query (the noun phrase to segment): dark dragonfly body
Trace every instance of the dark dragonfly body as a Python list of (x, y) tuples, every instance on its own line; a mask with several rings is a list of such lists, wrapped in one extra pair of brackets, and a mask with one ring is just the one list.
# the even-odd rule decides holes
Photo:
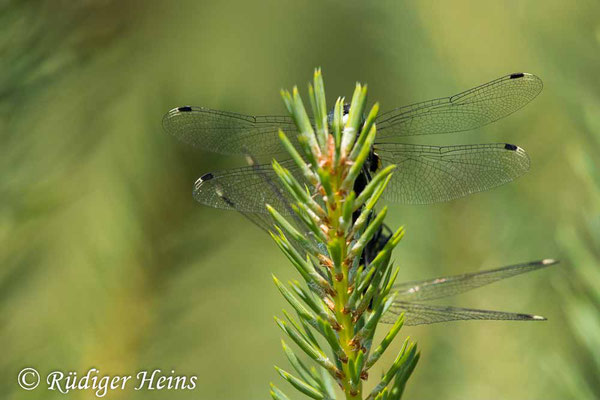
[[(381, 168), (381, 161), (376, 153), (374, 148), (370, 148), (370, 153), (366, 160), (360, 173), (355, 181), (353, 189), (357, 196), (360, 195), (367, 185), (371, 180), (373, 175)], [(392, 234), (391, 229), (384, 224), (379, 228), (365, 248), (360, 259), (360, 264), (367, 266), (388, 241)], [(350, 108), (350, 103), (344, 103), (342, 111), (343, 115), (342, 120), (346, 121)], [(328, 114), (328, 124), (333, 125), (334, 110), (331, 110)], [(358, 218), (362, 210), (362, 207), (353, 213), (353, 223)], [(361, 117), (360, 126), (364, 125), (365, 117), (364, 113)], [(375, 213), (372, 212), (369, 220), (375, 219)], [(357, 137), (361, 133), (357, 131)]]

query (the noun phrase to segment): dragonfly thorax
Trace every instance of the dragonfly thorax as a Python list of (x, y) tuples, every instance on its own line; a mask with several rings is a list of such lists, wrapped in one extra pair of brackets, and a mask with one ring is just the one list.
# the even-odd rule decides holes
[[(342, 117), (342, 121), (344, 125), (345, 125), (348, 119), (348, 117), (350, 109), (350, 103), (345, 103), (343, 104)], [(331, 126), (333, 124), (334, 114), (334, 109), (332, 109), (328, 114), (328, 122)], [(361, 127), (365, 120), (365, 118), (364, 113), (361, 117), (360, 126), (361, 124)]]

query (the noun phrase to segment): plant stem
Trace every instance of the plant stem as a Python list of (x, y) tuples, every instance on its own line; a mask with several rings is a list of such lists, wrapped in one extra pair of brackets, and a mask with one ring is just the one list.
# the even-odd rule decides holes
[[(337, 241), (341, 244), (341, 265), (334, 265), (333, 269), (334, 273), (334, 289), (336, 293), (334, 300), (334, 312), (341, 329), (338, 333), (340, 346), (344, 351), (348, 358), (342, 365), (344, 374), (343, 385), (343, 389), (347, 400), (353, 400), (362, 399), (362, 383), (359, 377), (358, 382), (351, 382), (352, 373), (350, 367), (356, 359), (359, 349), (354, 349), (350, 344), (355, 332), (355, 324), (353, 320), (352, 315), (346, 308), (349, 295), (349, 265), (343, 262), (348, 257), (348, 247), (343, 232), (340, 232), (339, 225), (340, 217), (343, 206), (344, 197), (339, 195), (341, 181), (335, 178), (332, 182), (332, 188), (335, 194), (335, 201), (333, 206), (328, 208), (328, 213), (330, 240)], [(335, 271), (342, 271), (341, 276), (335, 275)]]
[[(332, 399), (334, 395), (333, 380), (342, 388), (346, 400), (363, 400), (362, 379), (366, 379), (368, 369), (374, 365), (375, 359), (367, 366), (369, 349), (377, 325), (391, 300), (388, 295), (395, 279), (390, 262), (391, 252), (402, 236), (402, 228), (384, 240), (379, 239), (369, 246), (371, 258), (367, 259), (365, 250), (376, 232), (381, 231), (386, 209), (378, 217), (374, 209), (391, 176), (391, 168), (382, 169), (372, 176), (364, 169), (371, 154), (376, 132), (374, 121), (379, 106), (375, 104), (363, 122), (367, 86), (356, 85), (347, 120), (343, 120), (342, 109), (346, 110), (341, 97), (337, 100), (333, 116), (328, 117), (321, 73), (317, 70), (309, 90), (315, 125), (307, 115), (297, 90), (282, 92), (283, 99), (300, 133), (297, 148), (280, 130), (279, 137), (301, 175), (300, 179), (274, 160), (273, 168), (289, 197), (300, 224), (297, 228), (271, 206), (266, 207), (275, 220), (273, 238), (307, 283), (309, 293), (291, 284), (300, 301), (275, 278), (276, 285), (302, 322), (298, 323), (286, 313), (292, 327), (277, 319), (277, 324), (300, 348), (332, 378), (322, 378), (300, 364), (296, 355), (285, 345), (284, 349), (298, 376), (276, 367), (279, 374), (300, 392), (316, 400)], [(407, 368), (416, 363), (416, 351), (400, 356), (368, 398), (398, 400), (402, 394), (399, 388), (410, 375)], [(311, 333), (313, 329), (327, 340), (331, 350), (322, 349)], [(290, 400), (273, 385), (270, 395), (276, 400)], [(387, 344), (378, 346), (380, 356)], [(328, 122), (332, 122), (333, 131), (329, 131)], [(372, 182), (364, 186), (364, 180)]]

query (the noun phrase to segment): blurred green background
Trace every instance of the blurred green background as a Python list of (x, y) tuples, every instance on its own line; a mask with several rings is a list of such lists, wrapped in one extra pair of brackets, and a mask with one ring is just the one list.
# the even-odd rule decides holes
[(422, 358), (407, 388), (406, 399), (469, 399), (600, 398), (600, 176), (596, 168), (600, 147), (600, 3), (596, 1), (310, 2), (187, 1), (183, 2), (94, 0), (80, 2), (3, 1), (1, 7), (0, 111), (1, 115), (0, 246), (0, 341), (4, 350), (0, 362), (0, 398), (12, 399), (95, 398), (92, 391), (73, 392), (66, 396), (39, 388), (28, 393), (17, 386), (17, 371), (29, 365), (43, 374), (53, 370), (86, 372), (89, 368), (120, 375), (156, 368), (199, 377), (196, 391), (113, 391), (107, 399), (255, 399), (268, 397), (268, 381), (280, 382), (272, 364), (286, 365), (279, 341), (281, 334), (271, 318), (285, 305), (269, 276), (294, 277), (293, 271), (268, 237), (237, 214), (200, 207), (191, 197), (192, 184), (203, 172), (244, 165), (244, 160), (204, 153), (182, 145), (161, 130), (161, 116), (172, 107), (189, 104), (249, 114), (284, 114), (278, 89), (298, 84), (303, 92), (315, 66), (322, 66), (330, 105), (338, 95), (350, 96), (356, 80), (368, 83), (371, 101), (380, 100), (383, 110), (455, 93), (511, 72), (524, 71), (540, 75), (546, 87), (535, 101), (513, 116), (474, 132), (428, 138), (420, 143), (465, 143), (512, 142), (525, 148), (533, 159), (530, 173), (507, 186), (448, 203), (430, 206), (392, 206), (391, 226), (405, 225), (408, 233), (396, 253), (402, 280), (422, 279), (550, 257), (562, 259), (561, 265), (459, 296), (449, 304), (540, 314), (550, 319), (543, 323), (459, 322), (404, 329), (422, 348)]

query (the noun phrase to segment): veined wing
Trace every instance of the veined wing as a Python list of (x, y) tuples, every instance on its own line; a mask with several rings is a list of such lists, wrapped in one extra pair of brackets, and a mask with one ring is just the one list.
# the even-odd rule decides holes
[[(211, 207), (234, 210), (244, 213), (256, 213), (268, 215), (265, 204), (269, 204), (286, 216), (291, 214), (290, 209), (292, 198), (279, 183), (279, 179), (273, 170), (271, 164), (263, 164), (209, 173), (205, 174), (197, 180), (194, 186), (193, 196), (198, 202)], [(301, 174), (293, 160), (287, 160), (280, 163), (283, 167), (288, 168), (299, 181), (304, 182)]]
[(395, 301), (382, 318), (381, 322), (386, 323), (394, 323), (397, 317), (404, 312), (405, 324), (410, 326), (462, 320), (504, 320), (527, 321), (538, 321), (547, 320), (544, 317), (535, 315), (497, 311), (473, 309), (444, 306), (426, 305), (400, 301)]
[(558, 261), (550, 259), (536, 261), (508, 266), (500, 268), (482, 271), (427, 280), (401, 283), (394, 286), (395, 293), (395, 298), (401, 301), (420, 301), (436, 299), (450, 296), (466, 292), (497, 281), (550, 266), (556, 264)]
[[(274, 221), (266, 209), (267, 203), (275, 207), (279, 213), (288, 216), (288, 222), (304, 235), (308, 244), (304, 245), (292, 237), (287, 238), (292, 245), (299, 253), (304, 254), (308, 247), (316, 248), (318, 245), (312, 234), (293, 211), (290, 205), (293, 200), (282, 187), (270, 164), (257, 164), (253, 156), (246, 154), (250, 166), (233, 170), (206, 174), (196, 181), (194, 192), (194, 198), (201, 203), (214, 207), (231, 209), (237, 211), (265, 232), (274, 232)], [(301, 179), (297, 166), (291, 159), (280, 163), (280, 164), (294, 174), (297, 179)]]
[(523, 107), (537, 96), (541, 91), (543, 87), (541, 79), (534, 75), (527, 73), (514, 73), (497, 79), (453, 96), (431, 100), (395, 109), (380, 115), (377, 119), (378, 139), (394, 138), (419, 135), (457, 132), (471, 130), (486, 125), (509, 115)]
[(270, 232), (274, 231), (273, 221), (270, 215), (262, 213), (249, 212), (239, 211), (243, 216), (258, 227), (265, 232)]
[(397, 164), (398, 167), (392, 178), (390, 188), (383, 194), (388, 200), (405, 204), (427, 204), (446, 201), (466, 196), (472, 193), (484, 191), (511, 181), (528, 171), (530, 164), (529, 157), (523, 149), (515, 145), (500, 143), (471, 145), (433, 146), (393, 143), (377, 144), (375, 149), (385, 164)]
[[(275, 232), (274, 223), (272, 217), (268, 214), (252, 212), (239, 211), (244, 217), (257, 226), (266, 233)], [(291, 217), (288, 220), (298, 231), (303, 233), (308, 240), (308, 246), (312, 249), (320, 248), (318, 242), (314, 240), (314, 235), (303, 225), (295, 218)], [(288, 235), (287, 238), (294, 248), (301, 254), (306, 254), (307, 248), (301, 242)], [(326, 249), (321, 250), (326, 252)]]
[(172, 109), (163, 118), (163, 126), (166, 131), (184, 142), (205, 150), (222, 154), (243, 154), (250, 153), (256, 155), (275, 154), (284, 151), (277, 133), (279, 128), (283, 129), (291, 140), (295, 141), (298, 134), (297, 129), (291, 117), (283, 116), (251, 116), (209, 109), (209, 108), (185, 106)]

